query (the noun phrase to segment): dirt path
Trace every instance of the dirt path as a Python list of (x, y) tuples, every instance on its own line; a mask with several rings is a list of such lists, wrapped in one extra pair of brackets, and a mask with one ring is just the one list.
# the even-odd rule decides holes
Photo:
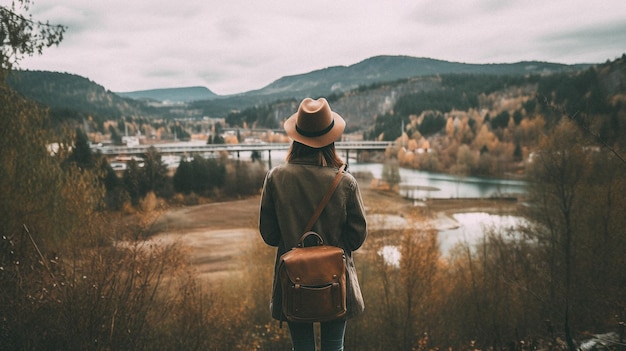
[(258, 239), (259, 235), (257, 230), (259, 198), (253, 197), (248, 199), (224, 202), (219, 202), (172, 209), (161, 215), (153, 225), (151, 230), (157, 234), (151, 236), (150, 241), (166, 244), (175, 242), (182, 246), (189, 255), (190, 262), (195, 268), (201, 277), (216, 278), (228, 275), (237, 269), (237, 259), (243, 247)]

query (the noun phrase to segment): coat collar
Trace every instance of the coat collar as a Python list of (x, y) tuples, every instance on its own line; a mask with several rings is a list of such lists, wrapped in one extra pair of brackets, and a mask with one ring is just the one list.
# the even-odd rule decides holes
[(313, 155), (309, 156), (300, 157), (293, 159), (288, 162), (290, 164), (311, 165), (319, 165), (318, 162), (318, 155)]

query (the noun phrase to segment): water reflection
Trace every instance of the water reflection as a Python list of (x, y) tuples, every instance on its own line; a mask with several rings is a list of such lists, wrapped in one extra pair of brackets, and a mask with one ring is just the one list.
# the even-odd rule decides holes
[(441, 250), (443, 254), (447, 254), (455, 245), (465, 242), (472, 246), (479, 243), (483, 239), (485, 230), (493, 229), (501, 233), (513, 231), (517, 227), (525, 222), (524, 217), (509, 215), (498, 215), (481, 212), (474, 212), (470, 213), (457, 213), (452, 216), (459, 224), (458, 228), (449, 229), (440, 231), (438, 236)]
[[(438, 199), (461, 198), (483, 198), (503, 196), (513, 196), (517, 194), (522, 194), (526, 192), (524, 181), (507, 179), (495, 179), (475, 177), (457, 176), (446, 174), (428, 172), (412, 169), (400, 168), (399, 171), (401, 179), (400, 186), (404, 196), (415, 199)], [(374, 178), (382, 178), (383, 165), (378, 163), (366, 163), (364, 164), (351, 164), (349, 169), (353, 172), (371, 172)]]
[[(508, 179), (497, 179), (451, 175), (447, 174), (429, 172), (405, 168), (399, 168), (401, 181), (399, 185), (403, 188), (401, 195), (414, 199), (438, 199), (461, 198), (483, 198), (507, 196), (526, 193), (524, 181)], [(352, 159), (349, 163), (349, 171), (353, 173), (360, 172), (370, 172), (374, 178), (382, 179), (383, 163), (359, 163)], [(279, 150), (261, 156), (264, 160), (274, 166), (284, 163), (287, 151)], [(240, 152), (239, 156), (243, 159), (249, 159), (250, 152)]]
[(391, 265), (397, 268), (401, 267), (400, 266), (400, 260), (401, 254), (399, 249), (397, 246), (387, 245), (381, 248), (377, 253), (382, 257), (386, 264)]
[[(449, 229), (440, 230), (438, 237), (442, 256), (448, 256), (452, 248), (461, 243), (466, 243), (472, 247), (480, 243), (484, 236), (486, 230), (493, 229), (501, 233), (508, 233), (513, 231), (520, 225), (524, 225), (526, 220), (523, 217), (510, 215), (500, 215), (481, 212), (470, 212), (468, 213), (458, 213), (453, 215), (454, 220), (458, 223), (457, 227)], [(381, 248), (377, 253), (382, 257), (386, 263), (395, 267), (399, 267), (401, 255), (399, 246), (388, 245)]]

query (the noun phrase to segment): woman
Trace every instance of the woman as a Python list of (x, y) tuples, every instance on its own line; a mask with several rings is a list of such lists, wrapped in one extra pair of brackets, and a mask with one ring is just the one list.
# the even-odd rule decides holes
[[(345, 127), (345, 120), (332, 110), (324, 97), (317, 100), (306, 98), (301, 103), (297, 112), (284, 123), (284, 128), (287, 134), (293, 141), (287, 157), (287, 163), (276, 167), (269, 171), (264, 183), (260, 207), (260, 218), (259, 227), (262, 238), (267, 244), (278, 248), (274, 270), (274, 280), (271, 303), (272, 318), (283, 320), (279, 278), (276, 271), (280, 256), (297, 244), (309, 219), (343, 163), (335, 151), (334, 141), (340, 137)], [(367, 232), (364, 208), (358, 184), (352, 175), (345, 173), (332, 197), (312, 229), (321, 235), (327, 244), (343, 248), (346, 254), (347, 278), (347, 315), (342, 319), (321, 323), (321, 336), (322, 350), (342, 350), (347, 320), (360, 314), (365, 308), (352, 255), (365, 241)], [(315, 350), (315, 343), (313, 323), (298, 323), (288, 322), (293, 349), (297, 351), (304, 350)]]

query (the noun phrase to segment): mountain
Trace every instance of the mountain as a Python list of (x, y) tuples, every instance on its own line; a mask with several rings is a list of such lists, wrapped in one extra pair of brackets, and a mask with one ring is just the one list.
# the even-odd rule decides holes
[(324, 95), (351, 90), (361, 86), (393, 81), (416, 77), (449, 74), (484, 74), (507, 75), (547, 74), (580, 70), (587, 68), (590, 64), (569, 65), (535, 61), (495, 64), (471, 64), (445, 61), (427, 58), (420, 58), (405, 56), (376, 56), (349, 66), (335, 66), (303, 74), (283, 77), (261, 89), (247, 92), (240, 95), (247, 96), (271, 96), (275, 98), (314, 96)]
[(216, 98), (219, 96), (205, 87), (197, 86), (193, 87), (169, 88), (146, 90), (127, 92), (116, 92), (120, 96), (137, 100), (149, 100), (172, 104), (180, 103), (184, 103), (196, 100), (211, 100)]
[(7, 84), (24, 96), (50, 108), (52, 117), (81, 119), (90, 116), (98, 120), (115, 119), (134, 116), (149, 117), (155, 117), (159, 115), (158, 111), (139, 101), (123, 98), (107, 90), (102, 86), (84, 77), (75, 74), (55, 72), (21, 70), (23, 71), (14, 71), (7, 77)]
[(197, 117), (208, 116), (223, 117), (232, 111), (240, 111), (250, 107), (266, 105), (279, 100), (298, 100), (304, 97), (331, 96), (358, 88), (382, 84), (392, 84), (420, 77), (430, 77), (449, 74), (521, 75), (535, 74), (540, 75), (562, 72), (581, 71), (591, 64), (569, 65), (535, 61), (504, 64), (470, 64), (404, 56), (376, 56), (349, 66), (334, 66), (302, 74), (283, 77), (260, 89), (233, 95), (221, 96), (204, 87), (190, 87), (114, 93), (84, 77), (67, 73), (39, 71), (15, 71), (8, 81), (9, 85), (25, 96), (52, 108), (62, 114), (72, 114), (78, 119), (91, 115), (99, 120), (136, 116), (145, 117)]
[(391, 83), (418, 77), (425, 77), (450, 74), (471, 74), (523, 76), (531, 74), (540, 75), (547, 75), (555, 73), (581, 71), (593, 65), (583, 64), (571, 65), (534, 61), (528, 61), (513, 63), (489, 64), (471, 64), (445, 61), (427, 58), (420, 58), (405, 56), (376, 56), (349, 66), (334, 66), (302, 74), (283, 77), (260, 89), (223, 97), (208, 101), (196, 101), (192, 103), (194, 107), (203, 111), (205, 115), (218, 116), (224, 116), (230, 112), (244, 109), (248, 107), (268, 104), (278, 100), (301, 99), (308, 96), (312, 97), (327, 96), (343, 93), (357, 88), (386, 83)]

